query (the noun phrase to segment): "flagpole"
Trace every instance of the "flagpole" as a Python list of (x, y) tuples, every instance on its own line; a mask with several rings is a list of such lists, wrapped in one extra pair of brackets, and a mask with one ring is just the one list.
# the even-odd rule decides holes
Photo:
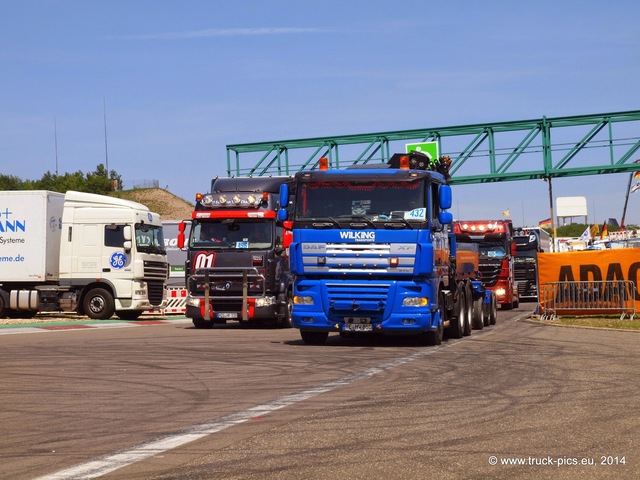
[(625, 219), (628, 202), (631, 186), (634, 174), (634, 172), (631, 172), (629, 176), (628, 186), (627, 189), (625, 199), (621, 221), (621, 225), (620, 226), (621, 230), (625, 230)]

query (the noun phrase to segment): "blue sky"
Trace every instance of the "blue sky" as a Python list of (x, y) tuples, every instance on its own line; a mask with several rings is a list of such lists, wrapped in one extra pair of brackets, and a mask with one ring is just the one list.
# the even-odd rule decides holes
[[(340, 0), (242, 1), (66, 1), (0, 0), (0, 173), (36, 180), (56, 167), (56, 141), (59, 172), (92, 171), (105, 160), (104, 112), (106, 107), (109, 168), (117, 171), (127, 181), (154, 179), (185, 200), (208, 188), (212, 177), (226, 174), (226, 144), (388, 131), (635, 110), (639, 109), (640, 37), (638, 33), (639, 1), (418, 1)], [(550, 215), (547, 185), (539, 180), (454, 187), (454, 216), (468, 219), (497, 217), (508, 208), (516, 224), (534, 224)], [(554, 196), (587, 196), (590, 222), (601, 223), (608, 217), (621, 218), (628, 174), (553, 180)], [(640, 192), (630, 196), (626, 222), (640, 224)]]

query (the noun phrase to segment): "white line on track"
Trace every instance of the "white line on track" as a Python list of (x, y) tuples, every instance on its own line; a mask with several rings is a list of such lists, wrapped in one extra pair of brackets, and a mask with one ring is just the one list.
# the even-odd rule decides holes
[[(40, 477), (36, 480), (88, 479), (95, 478), (186, 444), (258, 417), (281, 409), (361, 380), (371, 377), (407, 363), (433, 354), (443, 349), (456, 345), (459, 341), (450, 341), (445, 344), (435, 347), (431, 347), (404, 357), (384, 363), (330, 382), (289, 395), (284, 396), (267, 403), (260, 405), (235, 413), (226, 415), (209, 422), (193, 426), (189, 428), (82, 464), (47, 475)], [(475, 336), (483, 333), (478, 331)]]

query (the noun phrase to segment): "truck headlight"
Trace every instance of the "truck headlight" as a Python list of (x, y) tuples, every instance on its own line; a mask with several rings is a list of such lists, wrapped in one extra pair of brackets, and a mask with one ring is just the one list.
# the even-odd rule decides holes
[(274, 304), (275, 304), (275, 297), (271, 296), (272, 297), (265, 297), (257, 298), (255, 302), (255, 307), (263, 307), (270, 306)]
[(497, 297), (501, 298), (505, 297), (506, 293), (506, 290), (503, 288), (499, 288), (495, 290), (495, 293)]
[(402, 306), (417, 307), (423, 307), (428, 306), (428, 298), (424, 297), (405, 297), (402, 302)]
[(186, 305), (194, 307), (200, 307), (200, 299), (195, 297), (188, 297), (186, 300)]
[(314, 302), (313, 297), (309, 296), (294, 296), (293, 300), (294, 304), (305, 305), (314, 305)]

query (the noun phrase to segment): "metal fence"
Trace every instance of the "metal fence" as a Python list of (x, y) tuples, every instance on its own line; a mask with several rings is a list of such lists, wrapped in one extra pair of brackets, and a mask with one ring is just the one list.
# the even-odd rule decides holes
[(636, 312), (635, 306), (636, 288), (634, 281), (622, 280), (613, 281), (585, 281), (551, 282), (541, 285), (540, 300), (540, 311), (542, 319), (556, 319), (559, 313), (570, 314), (588, 314), (621, 313), (620, 319), (624, 319), (627, 314), (632, 320)]

